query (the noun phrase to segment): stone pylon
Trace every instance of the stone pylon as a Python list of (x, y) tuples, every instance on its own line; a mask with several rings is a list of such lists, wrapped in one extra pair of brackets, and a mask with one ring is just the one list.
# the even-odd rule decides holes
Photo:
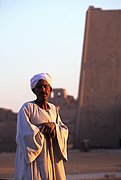
[(121, 10), (103, 10), (99, 8), (90, 7), (87, 11), (86, 17), (85, 30), (82, 60), (80, 77), (78, 99), (78, 106), (76, 123), (76, 127), (75, 140), (74, 145), (76, 148), (81, 146), (86, 139), (89, 142), (91, 147), (99, 147), (116, 148), (121, 147)]

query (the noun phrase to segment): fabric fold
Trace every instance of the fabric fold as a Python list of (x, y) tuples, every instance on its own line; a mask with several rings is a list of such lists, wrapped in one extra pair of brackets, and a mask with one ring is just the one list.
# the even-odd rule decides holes
[(38, 127), (30, 123), (29, 114), (28, 109), (27, 111), (26, 107), (22, 107), (18, 115), (17, 122), (18, 120), (17, 128), (16, 143), (20, 145), (19, 146), (27, 163), (30, 163), (35, 160), (40, 153), (41, 153), (43, 146), (44, 139), (44, 135), (40, 132)]

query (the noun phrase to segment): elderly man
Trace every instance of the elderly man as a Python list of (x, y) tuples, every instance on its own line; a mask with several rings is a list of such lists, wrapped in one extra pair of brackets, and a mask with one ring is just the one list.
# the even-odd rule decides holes
[(66, 180), (65, 173), (63, 162), (67, 160), (67, 147), (68, 129), (62, 122), (60, 118), (58, 110), (56, 106), (48, 102), (48, 99), (52, 89), (52, 81), (50, 75), (46, 73), (42, 73), (36, 75), (32, 77), (31, 81), (31, 88), (33, 92), (36, 96), (36, 100), (24, 103), (21, 108), (18, 114), (17, 123), (17, 130), (16, 139), (17, 147), (16, 152), (15, 175), (15, 180)]

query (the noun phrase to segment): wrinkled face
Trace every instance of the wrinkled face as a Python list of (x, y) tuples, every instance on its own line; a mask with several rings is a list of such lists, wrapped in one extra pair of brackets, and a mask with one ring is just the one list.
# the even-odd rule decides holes
[(50, 95), (51, 89), (51, 87), (50, 86), (46, 80), (39, 80), (35, 87), (33, 91), (36, 95), (38, 100), (41, 101), (47, 101)]

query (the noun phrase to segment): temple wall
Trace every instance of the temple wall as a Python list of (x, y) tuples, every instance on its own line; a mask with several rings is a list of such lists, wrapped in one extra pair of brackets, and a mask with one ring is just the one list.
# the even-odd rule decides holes
[(89, 139), (91, 147), (99, 147), (116, 148), (121, 147), (121, 83), (120, 79), (121, 75), (121, 20), (121, 10), (103, 10), (99, 8), (90, 7), (87, 12), (85, 28), (85, 33), (83, 51), (81, 71), (80, 77), (79, 94), (78, 108), (76, 126), (75, 147), (79, 147), (84, 139)]

